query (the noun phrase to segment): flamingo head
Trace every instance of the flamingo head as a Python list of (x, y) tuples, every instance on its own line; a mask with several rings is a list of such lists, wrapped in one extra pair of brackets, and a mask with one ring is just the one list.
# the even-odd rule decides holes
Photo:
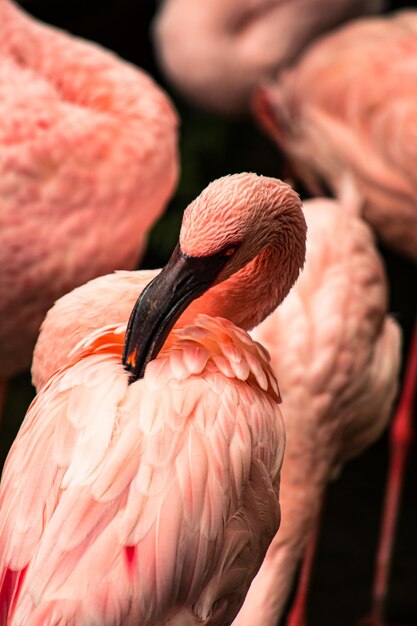
[(265, 248), (288, 244), (293, 247), (293, 264), (294, 282), (304, 261), (305, 251), (305, 224), (298, 195), (288, 185), (277, 179), (245, 173), (221, 178), (213, 182), (189, 206), (184, 213), (179, 242), (166, 266), (141, 294), (132, 312), (127, 329), (123, 357), (123, 362), (133, 381), (143, 376), (147, 363), (157, 355), (174, 324), (191, 302), (200, 296), (211, 287), (230, 278), (244, 268)]

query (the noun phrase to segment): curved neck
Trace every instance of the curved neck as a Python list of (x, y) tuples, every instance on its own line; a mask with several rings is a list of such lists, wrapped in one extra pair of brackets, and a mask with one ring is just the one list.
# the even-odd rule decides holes
[(239, 327), (249, 330), (256, 326), (278, 306), (288, 292), (291, 285), (285, 288), (279, 279), (281, 261), (278, 249), (266, 248), (250, 263), (236, 274), (226, 281), (212, 288), (199, 299), (199, 311), (214, 316), (227, 318)]
[[(227, 280), (211, 288), (191, 305), (180, 318), (179, 325), (190, 322), (199, 312), (215, 317), (223, 317), (228, 319), (238, 326), (246, 330), (250, 330), (262, 322), (267, 316), (271, 314), (287, 295), (298, 276), (304, 262), (305, 250), (303, 237), (299, 237), (300, 229), (305, 232), (306, 227), (301, 211), (296, 211), (293, 216), (294, 220), (287, 220), (287, 228), (282, 228), (278, 231), (273, 243), (266, 247), (247, 265)], [(294, 236), (292, 228), (296, 229), (298, 236)]]

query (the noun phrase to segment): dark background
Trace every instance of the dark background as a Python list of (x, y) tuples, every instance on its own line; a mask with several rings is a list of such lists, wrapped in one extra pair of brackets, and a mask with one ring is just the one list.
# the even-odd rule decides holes
[[(151, 235), (148, 250), (141, 267), (160, 267), (166, 262), (177, 238), (183, 209), (211, 180), (228, 173), (250, 171), (279, 177), (283, 175), (280, 158), (275, 148), (250, 120), (226, 119), (199, 111), (188, 105), (167, 85), (155, 64), (149, 30), (158, 3), (148, 0), (22, 0), (21, 5), (39, 19), (101, 44), (148, 71), (170, 93), (181, 117), (181, 178), (176, 196)], [(379, 529), (379, 519), (388, 460), (387, 449), (388, 438), (386, 434), (381, 440), (358, 459), (347, 465), (340, 479), (329, 487), (309, 603), (309, 626), (351, 626), (369, 610), (374, 555)], [(391, 579), (388, 614), (395, 624), (417, 626), (417, 454), (413, 444), (403, 499)], [(414, 265), (381, 248), (386, 261), (391, 287), (390, 309), (403, 328), (405, 354), (408, 348), (417, 305), (417, 272)], [(0, 431), (0, 454), (2, 463), (35, 391), (30, 384), (30, 377), (28, 373), (13, 380)], [(389, 2), (389, 9), (407, 6), (405, 2)]]

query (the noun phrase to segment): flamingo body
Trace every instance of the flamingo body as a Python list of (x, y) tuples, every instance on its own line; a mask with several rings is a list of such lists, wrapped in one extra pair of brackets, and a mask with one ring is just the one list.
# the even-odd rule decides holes
[(174, 84), (192, 101), (204, 107), (227, 113), (241, 112), (248, 109), (252, 91), (258, 85), (293, 62), (311, 40), (343, 21), (361, 14), (377, 12), (382, 8), (383, 2), (379, 0), (299, 0), (295, 2), (286, 0), (216, 0), (166, 0), (156, 20), (155, 29), (156, 50), (163, 68)]
[(417, 195), (415, 161), (417, 58), (417, 11), (409, 10), (391, 16), (356, 20), (323, 37), (312, 45), (294, 66), (260, 91), (255, 102), (255, 111), (261, 121), (292, 161), (295, 171), (314, 193), (319, 193), (323, 180), (348, 208), (354, 205), (386, 244), (417, 261)]
[(170, 101), (146, 74), (96, 45), (85, 42), (34, 20), (20, 10), (9, 0), (0, 0), (0, 266), (0, 376), (11, 376), (29, 365), (39, 326), (46, 312), (58, 297), (95, 276), (121, 268), (129, 269), (135, 267), (145, 243), (148, 230), (161, 213), (175, 185), (178, 167), (176, 150), (177, 118)]
[[(230, 623), (280, 522), (277, 490), (285, 436), (276, 399), (276, 383), (264, 351), (245, 333), (226, 321), (200, 315), (192, 325), (173, 332), (162, 352), (148, 367), (144, 379), (128, 386), (128, 377), (120, 362), (125, 327), (108, 327), (88, 336), (72, 353), (68, 366), (52, 377), (32, 405), (9, 456), (3, 475), (0, 508), (2, 570), (1, 624), (34, 626), (77, 623), (140, 624)], [(5, 605), (4, 587), (15, 581), (16, 596), (9, 590)]]
[[(221, 626), (231, 623), (279, 525), (278, 489), (284, 442), (278, 387), (266, 351), (244, 331), (265, 315), (285, 297), (297, 277), (304, 260), (306, 227), (298, 196), (282, 181), (245, 173), (214, 181), (185, 211), (179, 243), (166, 267), (159, 272), (121, 272), (96, 279), (61, 298), (44, 320), (32, 368), (39, 391), (25, 419), (5, 465), (0, 488), (0, 626), (118, 625), (177, 626), (194, 625)], [(166, 303), (156, 300), (162, 286), (182, 302), (184, 283), (186, 295), (197, 277), (196, 301), (167, 314), (171, 322), (162, 345), (147, 364), (142, 379), (125, 370), (139, 356), (124, 349), (134, 334), (135, 315), (148, 305), (147, 314), (138, 314), (139, 328), (145, 336), (149, 320), (159, 316)], [(244, 292), (257, 299), (257, 307), (241, 308)], [(207, 284), (206, 267), (217, 268)], [(126, 320), (139, 292), (126, 332)], [(282, 272), (271, 272), (281, 264)]]
[(342, 210), (336, 201), (317, 199), (304, 202), (304, 212), (308, 228), (306, 262), (303, 273), (281, 306), (251, 334), (270, 350), (273, 366), (278, 373), (283, 401), (282, 409), (287, 438), (286, 451), (282, 470), (280, 496), (282, 523), (257, 576), (254, 580), (234, 626), (247, 626), (259, 622), (264, 626), (276, 626), (285, 608), (299, 562), (316, 523), (326, 484), (337, 475), (345, 462), (365, 449), (378, 437), (388, 422), (397, 388), (400, 363), (401, 336), (398, 325), (387, 313), (387, 286), (383, 267), (370, 230), (364, 222)]
[[(294, 170), (314, 193), (319, 192), (324, 182), (346, 208), (363, 216), (373, 227), (383, 243), (417, 263), (417, 239), (416, 134), (417, 124), (416, 107), (417, 11), (409, 9), (383, 18), (362, 19), (343, 27), (312, 45), (301, 60), (275, 83), (261, 90), (255, 100), (255, 110), (259, 118), (291, 160)], [(413, 429), (413, 391), (416, 386), (416, 346), (413, 342), (405, 369), (404, 385), (390, 437), (390, 463), (373, 584), (371, 616), (364, 621), (375, 626), (385, 624), (389, 577), (402, 488)], [(415, 290), (416, 277), (409, 287)]]

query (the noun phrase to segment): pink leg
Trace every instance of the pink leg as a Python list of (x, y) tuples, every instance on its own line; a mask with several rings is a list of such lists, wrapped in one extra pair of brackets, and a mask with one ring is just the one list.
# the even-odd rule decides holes
[(299, 579), (295, 598), (291, 609), (287, 619), (286, 626), (307, 626), (307, 605), (310, 583), (316, 551), (320, 530), (322, 503), (321, 504), (313, 531), (309, 541), (304, 556)]
[(412, 438), (412, 416), (417, 378), (417, 322), (416, 320), (409, 358), (407, 363), (402, 393), (390, 432), (390, 464), (384, 503), (378, 550), (377, 553), (373, 591), (372, 612), (369, 618), (359, 623), (363, 625), (376, 626), (384, 626), (385, 607), (395, 534), (403, 482), (408, 455)]

